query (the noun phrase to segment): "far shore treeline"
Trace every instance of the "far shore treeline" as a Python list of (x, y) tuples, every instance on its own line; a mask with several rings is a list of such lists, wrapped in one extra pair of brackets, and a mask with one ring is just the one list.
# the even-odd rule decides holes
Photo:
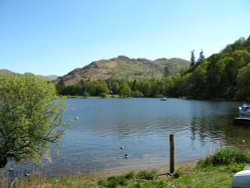
[(124, 97), (161, 97), (165, 96), (174, 97), (185, 97), (197, 99), (216, 99), (239, 100), (245, 100), (250, 98), (250, 35), (247, 39), (241, 38), (233, 43), (226, 46), (220, 53), (214, 54), (205, 59), (202, 51), (199, 57), (195, 61), (194, 50), (191, 54), (191, 58), (190, 67), (183, 69), (180, 73), (160, 79), (155, 79), (133, 80), (128, 79), (118, 80), (112, 79), (103, 81), (85, 81), (74, 85), (66, 86), (61, 83), (57, 85), (58, 92), (60, 95), (81, 96), (85, 97), (94, 96), (106, 97), (110, 95)]

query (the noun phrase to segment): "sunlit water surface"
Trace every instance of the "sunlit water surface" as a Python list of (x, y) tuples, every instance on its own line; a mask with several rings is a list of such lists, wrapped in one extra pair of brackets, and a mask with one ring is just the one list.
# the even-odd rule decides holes
[[(233, 124), (233, 118), (238, 117), (238, 106), (242, 103), (234, 102), (202, 101), (178, 99), (169, 98), (166, 102), (159, 99), (67, 99), (67, 110), (64, 115), (64, 120), (69, 120), (79, 116), (79, 119), (67, 129), (57, 148), (52, 150), (51, 162), (44, 160), (42, 164), (35, 168), (35, 170), (47, 176), (59, 176), (68, 174), (89, 173), (108, 171), (112, 170), (115, 171), (145, 168), (151, 168), (159, 166), (168, 166), (169, 162), (169, 133), (174, 132), (175, 136), (176, 158), (176, 164), (202, 158), (222, 147), (231, 147), (246, 150), (250, 149), (250, 126), (237, 126)], [(34, 168), (26, 165), (13, 166), (28, 172), (34, 170)], [(14, 163), (9, 163), (6, 169), (12, 167)], [(125, 154), (129, 155), (127, 159), (123, 158)], [(120, 149), (121, 146), (125, 148)]]

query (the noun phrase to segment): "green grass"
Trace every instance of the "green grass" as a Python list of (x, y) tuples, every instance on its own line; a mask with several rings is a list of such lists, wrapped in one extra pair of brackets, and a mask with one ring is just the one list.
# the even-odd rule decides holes
[(213, 155), (209, 156), (203, 160), (201, 160), (196, 164), (189, 164), (179, 167), (176, 171), (173, 177), (165, 175), (159, 175), (154, 171), (145, 170), (137, 172), (129, 172), (122, 175), (99, 179), (97, 176), (72, 176), (59, 178), (48, 180), (37, 177), (33, 177), (28, 181), (21, 181), (16, 184), (16, 188), (36, 187), (49, 188), (95, 188), (93, 187), (106, 188), (173, 188), (230, 188), (231, 186), (232, 178), (235, 173), (242, 170), (244, 166), (249, 165), (250, 161), (249, 155), (233, 150), (221, 150)]
[(233, 150), (225, 149), (219, 151), (213, 155), (209, 156), (206, 159), (198, 161), (198, 165), (202, 167), (213, 166), (226, 165), (235, 164), (239, 164), (250, 163), (250, 156), (241, 152), (237, 150)]
[[(140, 172), (133, 178), (128, 180), (123, 176), (114, 176), (105, 180), (99, 180), (98, 184), (100, 188), (120, 188), (124, 187), (133, 188), (163, 188), (167, 187), (178, 188), (191, 188), (195, 187), (200, 188), (204, 187), (205, 188), (212, 187), (217, 188), (231, 187), (231, 183), (232, 177), (234, 173), (231, 171), (226, 171), (226, 169), (219, 169), (215, 167), (208, 169), (203, 169), (188, 165), (180, 168), (177, 171), (179, 178), (173, 178), (165, 176), (159, 176), (155, 174), (154, 176), (144, 176), (138, 175), (142, 173)], [(143, 173), (150, 174), (155, 172), (147, 171), (143, 171)], [(125, 180), (123, 181), (120, 180)]]
[(120, 184), (114, 176), (110, 179), (102, 180), (98, 181), (103, 183), (98, 185), (101, 187), (118, 188), (118, 187), (141, 188), (163, 188), (167, 187), (178, 188), (205, 188), (209, 187), (214, 188), (230, 188), (233, 175), (237, 172), (243, 170), (244, 166), (250, 164), (250, 156), (239, 151), (233, 150), (221, 150), (213, 155), (209, 156), (203, 160), (201, 160), (195, 165), (186, 165), (178, 168), (173, 177), (162, 176), (158, 176), (155, 172), (149, 171), (141, 171), (133, 175), (131, 179), (126, 179), (125, 175), (123, 176), (119, 176), (119, 179), (125, 179), (127, 184)]

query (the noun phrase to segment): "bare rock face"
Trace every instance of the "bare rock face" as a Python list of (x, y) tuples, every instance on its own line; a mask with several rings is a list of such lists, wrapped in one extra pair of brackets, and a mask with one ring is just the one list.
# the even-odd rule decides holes
[(92, 80), (90, 81), (97, 80), (106, 80), (114, 78), (117, 79), (150, 79), (152, 78), (159, 79), (163, 77), (165, 68), (168, 67), (170, 74), (173, 74), (180, 71), (184, 67), (189, 67), (190, 62), (181, 59), (173, 58), (168, 60), (168, 59), (163, 58), (152, 61), (144, 58), (132, 59), (125, 56), (118, 56), (117, 58), (113, 58), (108, 60), (102, 60), (96, 61), (82, 68), (75, 69), (64, 76), (60, 77), (56, 80), (57, 83), (61, 83), (65, 85), (73, 85), (83, 81)]

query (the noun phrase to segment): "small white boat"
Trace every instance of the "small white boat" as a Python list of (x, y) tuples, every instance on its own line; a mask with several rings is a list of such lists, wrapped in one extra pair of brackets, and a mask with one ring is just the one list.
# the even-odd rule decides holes
[(168, 99), (165, 97), (160, 99), (162, 100), (160, 101), (166, 101)]
[(249, 115), (250, 117), (250, 106), (246, 104), (243, 104), (243, 105), (239, 107), (239, 111), (240, 115)]

